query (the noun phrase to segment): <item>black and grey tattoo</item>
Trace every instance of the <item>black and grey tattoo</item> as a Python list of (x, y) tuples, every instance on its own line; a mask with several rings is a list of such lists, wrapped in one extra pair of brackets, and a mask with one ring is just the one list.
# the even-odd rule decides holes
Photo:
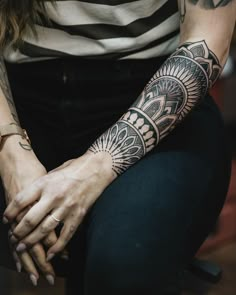
[[(16, 109), (11, 91), (11, 90), (8, 79), (7, 72), (4, 61), (2, 56), (0, 56), (0, 87), (7, 102), (13, 119), (13, 123), (19, 125), (20, 125), (19, 119), (17, 114)], [(19, 144), (22, 148), (26, 150), (30, 150), (32, 149), (30, 145), (28, 144), (23, 143), (19, 142)]]
[(199, 4), (203, 7), (207, 9), (216, 9), (214, 8), (222, 7), (227, 5), (234, 0), (186, 0), (195, 5)]
[(182, 24), (184, 21), (187, 9), (186, 6), (186, 2), (188, 2), (194, 5), (199, 5), (204, 8), (207, 9), (216, 9), (216, 8), (225, 6), (229, 4), (229, 3), (235, 1), (233, 0), (180, 0), (180, 17)]
[(204, 41), (193, 43), (186, 43), (177, 49), (166, 61), (151, 79), (137, 100), (121, 118), (118, 122), (109, 129), (100, 137), (96, 140), (89, 150), (95, 153), (106, 152), (111, 155), (113, 163), (112, 168), (116, 175), (123, 173), (127, 168), (135, 163), (151, 150), (181, 122), (186, 116), (205, 96), (210, 88), (215, 82), (219, 76), (221, 71), (221, 67), (217, 58), (209, 49)]

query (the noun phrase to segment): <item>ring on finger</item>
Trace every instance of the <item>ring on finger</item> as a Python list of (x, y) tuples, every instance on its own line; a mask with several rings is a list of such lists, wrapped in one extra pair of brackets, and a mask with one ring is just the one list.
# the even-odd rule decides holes
[(52, 214), (49, 214), (54, 220), (60, 223), (61, 221), (61, 220), (57, 218), (51, 213)]
[(60, 219), (56, 217), (53, 213), (50, 213), (49, 216), (55, 221), (59, 224), (63, 224), (64, 222)]

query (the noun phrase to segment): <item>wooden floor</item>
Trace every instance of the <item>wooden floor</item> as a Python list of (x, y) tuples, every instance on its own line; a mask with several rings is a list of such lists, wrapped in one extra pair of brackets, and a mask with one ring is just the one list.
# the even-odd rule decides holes
[(223, 275), (222, 279), (219, 284), (218, 284), (211, 288), (209, 292), (206, 294), (211, 295), (235, 295), (236, 293), (236, 242), (235, 244), (231, 244), (222, 248), (219, 250), (208, 255), (207, 259), (208, 258), (216, 262), (221, 266), (222, 266), (223, 271)]
[[(221, 281), (215, 285), (208, 284), (194, 277), (188, 282), (185, 284), (189, 287), (184, 293), (184, 295), (236, 295), (236, 242), (224, 246), (217, 250), (213, 252), (201, 257), (208, 259), (217, 263), (221, 267), (223, 271), (223, 275)], [(39, 285), (37, 287), (33, 287), (29, 281), (27, 276), (10, 271), (6, 271), (5, 269), (0, 269), (0, 295), (44, 295), (46, 292), (51, 294), (49, 295), (65, 295), (64, 284), (64, 279), (57, 279), (54, 287), (49, 286), (44, 280), (43, 278), (39, 281)]]
[(219, 283), (215, 284), (215, 285), (207, 283), (195, 277), (189, 282), (188, 289), (183, 295), (235, 295), (236, 293), (236, 242), (230, 244), (223, 246), (217, 250), (206, 255), (201, 257), (202, 258), (209, 260), (216, 263), (220, 266), (223, 272), (222, 278)]
[(27, 275), (23, 274), (18, 274), (17, 272), (5, 270), (5, 269), (0, 268), (0, 294), (3, 295), (45, 295), (45, 291), (47, 294), (54, 295), (63, 295), (65, 294), (64, 289), (64, 280), (62, 279), (56, 279), (56, 283), (55, 286), (51, 286), (43, 279), (45, 278), (41, 278), (37, 287), (32, 286), (31, 282), (29, 280)]

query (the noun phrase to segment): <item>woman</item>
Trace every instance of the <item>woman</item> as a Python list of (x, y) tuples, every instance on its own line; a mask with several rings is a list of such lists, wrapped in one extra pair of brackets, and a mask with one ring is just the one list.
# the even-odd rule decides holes
[[(7, 72), (1, 62), (0, 130), (2, 135), (0, 159), (0, 171), (5, 194), (1, 196), (3, 223), (1, 227), (1, 264), (12, 268), (11, 250), (19, 272), (22, 266), (35, 286), (41, 273), (52, 285), (56, 275), (64, 275), (67, 279), (67, 294), (178, 294), (181, 274), (213, 227), (225, 200), (230, 174), (230, 159), (224, 137), (224, 127), (218, 109), (209, 94), (209, 90), (218, 78), (227, 58), (236, 15), (236, 4), (234, 0), (193, 0), (171, 1), (163, 0), (127, 1), (123, 0), (49, 1), (1, 1), (1, 41)], [(69, 254), (66, 272), (59, 256), (66, 246)], [(26, 129), (31, 143), (26, 134), (21, 127)], [(8, 74), (10, 86), (6, 83)], [(10, 248), (7, 240), (8, 229)]]

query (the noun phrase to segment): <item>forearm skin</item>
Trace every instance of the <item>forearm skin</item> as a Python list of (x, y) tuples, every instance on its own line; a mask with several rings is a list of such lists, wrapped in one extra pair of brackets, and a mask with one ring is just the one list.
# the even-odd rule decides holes
[(114, 177), (118, 176), (139, 160), (150, 151), (181, 122), (204, 97), (220, 75), (221, 69), (220, 63), (214, 53), (209, 50), (205, 41), (182, 44), (166, 61), (155, 74), (148, 83), (139, 97), (123, 116), (110, 128), (96, 140), (88, 150), (95, 154), (107, 152), (112, 158), (112, 169)]
[[(6, 69), (4, 61), (2, 56), (0, 56), (0, 126), (10, 124), (15, 124), (20, 126), (20, 124), (16, 109), (10, 87), (9, 83)], [(5, 159), (9, 160), (18, 157), (22, 157), (24, 153), (22, 155), (20, 150), (28, 151), (32, 151), (31, 147), (26, 140), (22, 138), (17, 135), (10, 135), (12, 136), (7, 136), (2, 139), (0, 150), (0, 162)]]
[[(0, 56), (0, 88), (2, 92), (1, 99), (3, 104), (5, 99), (7, 103), (10, 111), (10, 113), (5, 110), (5, 112), (7, 112), (6, 116), (7, 116), (10, 118), (7, 120), (15, 122), (16, 124), (20, 125), (18, 116), (16, 110), (13, 98), (10, 87), (9, 83), (6, 69), (4, 61), (2, 56)], [(2, 122), (0, 123), (4, 123), (6, 122)], [(3, 113), (4, 110), (2, 110)]]

